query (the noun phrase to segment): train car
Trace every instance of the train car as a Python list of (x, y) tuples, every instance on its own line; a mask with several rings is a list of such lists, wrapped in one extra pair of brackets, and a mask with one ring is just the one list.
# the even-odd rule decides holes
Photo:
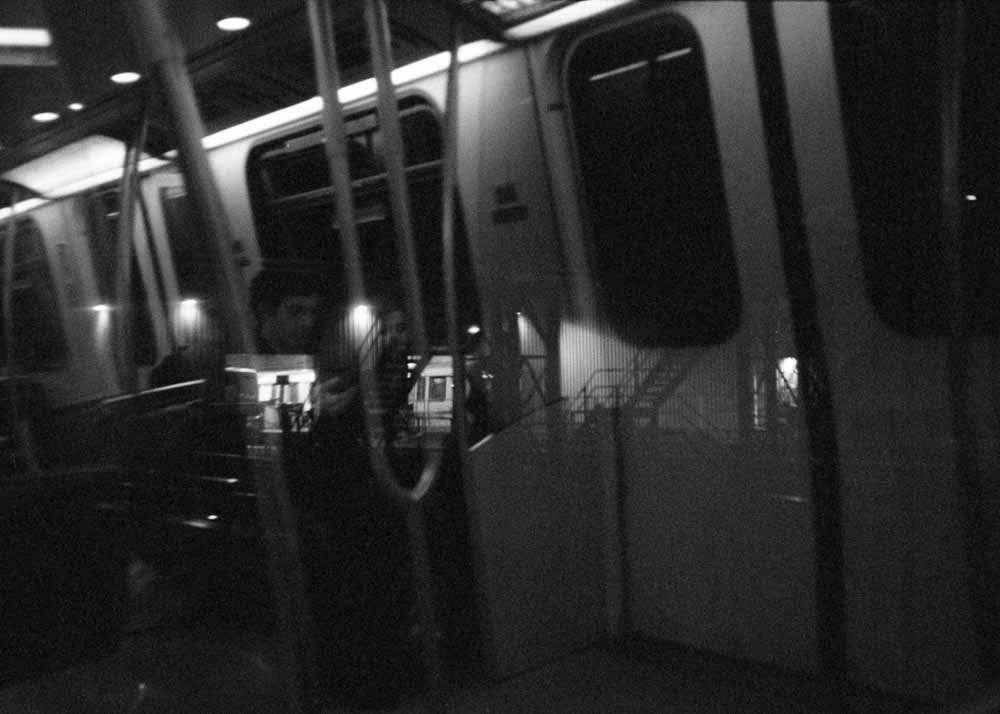
[[(451, 3), (500, 30), (458, 48), (457, 101), (448, 107), (448, 53), (428, 54), (394, 70), (406, 178), (430, 342), (445, 346), (447, 310), (441, 273), (446, 120), (453, 113), (457, 134), (456, 197), (458, 317), (471, 388), (488, 405), (461, 474), (476, 583), (475, 604), (490, 674), (501, 679), (607, 637), (640, 637), (918, 698), (940, 700), (980, 683), (995, 670), (1000, 602), (994, 560), (1000, 532), (992, 475), (997, 471), (997, 252), (989, 247), (996, 221), (996, 127), (986, 119), (998, 85), (989, 81), (998, 11), (987, 3), (965, 3), (969, 29), (963, 38), (937, 13), (900, 2), (606, 2), (563, 3), (504, 28), (502, 3)], [(197, 376), (207, 375), (226, 351), (220, 281), (212, 272), (183, 171), (170, 154), (141, 161), (131, 269), (115, 255), (123, 144), (94, 137), (11, 170), (3, 177), (39, 194), (1, 211), (7, 369), (34, 382), (44, 396), (32, 444), (9, 435), (45, 469), (91, 457), (93, 414), (106, 415), (124, 392), (152, 401), (155, 366), (182, 350)], [(361, 310), (348, 293), (319, 102), (315, 97), (213, 132), (202, 141), (232, 236), (232, 257), (246, 286), (264, 269), (321, 273), (327, 281), (326, 337), (317, 360), (318, 373), (347, 374), (380, 324), (376, 312)], [(385, 137), (370, 78), (340, 87), (360, 245), (372, 304), (400, 299)], [(428, 429), (451, 428), (452, 361), (434, 358), (412, 388), (412, 410)], [(133, 302), (128, 352), (115, 354), (112, 325), (122, 284)], [(76, 436), (54, 445), (51, 427)], [(74, 157), (88, 164), (78, 175), (66, 167)]]

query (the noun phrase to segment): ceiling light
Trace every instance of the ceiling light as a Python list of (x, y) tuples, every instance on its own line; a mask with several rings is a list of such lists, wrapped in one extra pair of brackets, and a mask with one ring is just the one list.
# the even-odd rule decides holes
[(251, 25), (251, 22), (248, 18), (235, 16), (220, 19), (216, 22), (216, 26), (221, 30), (228, 32), (233, 32), (245, 30)]
[(59, 119), (59, 114), (51, 111), (44, 112), (40, 112), (32, 115), (32, 119), (37, 122), (46, 123), (54, 121)]
[(77, 102), (73, 102), (68, 105), (68, 108), (72, 111), (76, 112), (84, 109), (84, 104)]
[(130, 84), (138, 81), (142, 76), (138, 73), (130, 71), (115, 73), (110, 77), (111, 81), (118, 84)]
[(0, 46), (7, 47), (48, 47), (52, 44), (50, 32), (44, 28), (0, 27)]

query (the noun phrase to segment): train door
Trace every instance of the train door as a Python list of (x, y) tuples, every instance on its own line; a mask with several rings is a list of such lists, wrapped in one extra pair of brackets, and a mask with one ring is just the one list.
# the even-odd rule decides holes
[[(796, 140), (793, 159), (800, 177), (803, 224), (814, 259), (819, 320), (832, 358), (830, 371), (842, 471), (848, 664), (859, 679), (883, 688), (934, 697), (965, 687), (995, 668), (997, 588), (992, 562), (996, 547), (995, 486), (981, 475), (996, 472), (996, 401), (995, 340), (997, 322), (996, 181), (996, 8), (990, 3), (947, 3), (915, 12), (910, 4), (878, 0), (864, 3), (774, 3), (774, 21), (787, 89), (789, 126)], [(964, 338), (953, 335), (956, 278), (966, 292)], [(949, 30), (954, 14), (965, 12), (965, 32)]]
[[(606, 466), (603, 528), (605, 599), (612, 629), (802, 670), (816, 667), (813, 538), (808, 463), (797, 382), (797, 354), (792, 339), (746, 7), (741, 3), (686, 3), (682, 1), (562, 42), (553, 40), (534, 55), (542, 120), (559, 191), (578, 180), (580, 200), (557, 200), (573, 282), (578, 312), (561, 325), (561, 388), (566, 400), (569, 439)], [(597, 314), (588, 313), (586, 295), (596, 296)]]
[[(223, 342), (218, 319), (218, 290), (209, 248), (192, 210), (184, 177), (177, 168), (158, 172), (144, 178), (140, 187), (149, 227), (149, 235), (145, 245), (148, 265), (156, 273), (161, 299), (161, 311), (165, 326), (165, 354), (174, 354), (177, 363), (185, 365), (189, 377), (209, 375), (218, 367), (219, 351)], [(242, 256), (238, 246), (234, 246), (233, 259), (239, 266)]]
[(93, 304), (93, 286), (89, 282), (86, 247), (76, 246), (77, 224), (72, 222), (66, 202), (52, 202), (16, 218), (8, 225), (4, 240), (13, 242), (11, 249), (10, 334), (12, 342), (3, 359), (11, 376), (29, 376), (44, 383), (49, 405), (58, 408), (94, 399), (107, 393), (107, 374), (95, 349), (93, 330), (98, 328), (96, 315), (90, 309)]

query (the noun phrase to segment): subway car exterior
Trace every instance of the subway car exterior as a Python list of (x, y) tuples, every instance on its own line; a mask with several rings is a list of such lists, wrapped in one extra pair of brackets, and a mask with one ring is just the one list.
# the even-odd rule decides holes
[[(926, 699), (945, 698), (988, 677), (998, 641), (994, 554), (1000, 533), (992, 475), (997, 473), (997, 257), (990, 245), (998, 211), (990, 131), (980, 117), (996, 91), (988, 86), (990, 6), (969, 7), (963, 110), (949, 119), (940, 94), (949, 38), (936, 11), (884, 0), (873, 2), (589, 2), (585, 18), (549, 13), (550, 26), (462, 46), (456, 106), (447, 108), (447, 55), (434, 55), (395, 70), (413, 222), (432, 342), (444, 344), (441, 256), (443, 116), (456, 112), (460, 330), (465, 335), (470, 378), (488, 405), (461, 476), (472, 545), (477, 611), (492, 675), (501, 678), (608, 637), (637, 636), (806, 673), (831, 673), (856, 684)], [(223, 326), (181, 168), (167, 159), (143, 160), (130, 273), (132, 344), (123, 355), (113, 339), (117, 228), (121, 145), (94, 137), (8, 173), (6, 179), (37, 187), (41, 196), (2, 211), (5, 363), (26, 386), (4, 455), (13, 472), (73, 471), (115, 455), (113, 417), (125, 394), (156, 405), (151, 373), (163, 358), (182, 347), (198, 371), (218, 363)], [(323, 349), (331, 370), (346, 369), (371, 326), (358, 326), (345, 289), (317, 99), (235, 125), (203, 141), (235, 240), (231, 252), (246, 282), (270, 264), (328, 271), (335, 338)], [(388, 290), (398, 278), (380, 257), (395, 251), (373, 80), (342, 87), (360, 240), (370, 283)], [(965, 286), (963, 330), (951, 307), (956, 283)], [(88, 168), (72, 177), (66, 163), (81, 156)], [(947, 129), (958, 122), (963, 136), (949, 146)], [(109, 175), (95, 169), (106, 154)]]

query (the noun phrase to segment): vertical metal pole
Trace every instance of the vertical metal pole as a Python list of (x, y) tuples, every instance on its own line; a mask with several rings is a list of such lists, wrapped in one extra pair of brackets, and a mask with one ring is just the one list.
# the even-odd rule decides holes
[(139, 387), (135, 362), (133, 322), (135, 310), (132, 300), (132, 264), (135, 228), (135, 213), (139, 186), (138, 163), (145, 141), (148, 123), (148, 113), (144, 110), (144, 115), (137, 135), (127, 148), (123, 169), (119, 199), (115, 269), (115, 318), (117, 343), (115, 351), (118, 358), (121, 382), (124, 391), (133, 392)]
[(180, 163), (188, 180), (188, 188), (195, 212), (202, 221), (207, 240), (211, 242), (214, 268), (222, 279), (223, 308), (233, 349), (240, 352), (252, 352), (253, 338), (250, 323), (246, 313), (247, 299), (246, 291), (232, 256), (232, 237), (227, 218), (223, 211), (221, 196), (214, 181), (202, 141), (204, 130), (191, 80), (186, 68), (182, 46), (169, 24), (158, 0), (134, 0), (131, 4), (136, 32), (150, 64), (163, 87), (178, 143)]
[[(246, 291), (231, 255), (231, 233), (202, 143), (204, 132), (192, 83), (184, 62), (183, 48), (168, 22), (159, 0), (134, 0), (129, 5), (134, 32), (164, 90), (177, 138), (180, 159), (194, 208), (211, 243), (214, 268), (222, 282), (222, 308), (231, 348), (239, 352), (254, 352), (254, 341), (246, 309)], [(268, 551), (268, 561), (279, 629), (281, 666), (287, 700), (286, 711), (295, 714), (305, 711), (304, 688), (311, 684), (312, 660), (310, 642), (311, 627), (294, 517), (282, 468), (277, 464), (252, 460), (259, 510)]]
[(971, 376), (970, 361), (969, 306), (963, 262), (960, 175), (961, 141), (962, 70), (964, 59), (964, 8), (962, 0), (942, 0), (939, 4), (941, 78), (940, 110), (941, 130), (941, 202), (942, 214), (941, 239), (946, 253), (950, 303), (948, 358), (948, 376), (956, 455), (956, 468), (962, 502), (970, 604), (977, 632), (978, 653), (984, 676), (990, 676), (997, 671), (997, 606), (995, 602), (995, 585), (989, 546), (989, 530), (984, 505), (984, 493), (974, 425), (969, 410)]
[(405, 153), (397, 104), (391, 77), (392, 64), (390, 28), (384, 0), (366, 0), (364, 8), (374, 75), (377, 82), (378, 116), (384, 139), (386, 165), (393, 216), (398, 257), (406, 301), (407, 316), (410, 324), (414, 351), (423, 357), (428, 349), (421, 295), (404, 163)]
[(16, 205), (19, 191), (15, 189), (12, 194), (10, 209), (11, 217), (5, 228), (3, 259), (3, 290), (2, 299), (5, 358), (5, 376), (14, 376), (13, 314), (13, 278), (14, 274), (13, 263), (15, 254), (14, 243), (16, 236)]
[(444, 284), (448, 342), (453, 364), (453, 430), (460, 459), (463, 464), (468, 446), (468, 433), (466, 417), (466, 372), (465, 357), (461, 347), (457, 286), (457, 269), (455, 257), (455, 197), (457, 186), (457, 145), (458, 81), (460, 34), (457, 21), (453, 18), (451, 32), (451, 60), (447, 77), (447, 84), (444, 133), (444, 158), (442, 184), (442, 235), (443, 257), (442, 271)]
[(324, 147), (329, 166), (334, 194), (336, 216), (339, 223), (340, 242), (347, 273), (349, 292), (353, 302), (359, 303), (365, 299), (364, 281), (358, 234), (354, 218), (353, 196), (349, 168), (346, 127), (338, 95), (340, 79), (336, 58), (335, 35), (330, 0), (306, 0), (317, 79), (318, 90), (323, 102), (322, 118), (326, 140)]
[[(365, 298), (364, 275), (358, 235), (355, 222), (345, 123), (338, 95), (340, 80), (336, 57), (334, 22), (329, 0), (307, 0), (307, 10), (319, 93), (323, 100), (322, 120), (326, 137), (325, 150), (334, 190), (335, 214), (338, 221), (341, 248), (346, 266), (349, 290), (353, 304), (361, 304)], [(362, 342), (358, 369), (366, 431), (369, 443), (369, 455), (377, 484), (395, 501), (405, 504), (408, 500), (393, 478), (385, 449), (383, 424), (379, 416), (379, 393), (374, 372), (377, 350), (372, 342), (366, 347), (367, 339)]]
[[(374, 75), (377, 83), (379, 120), (384, 139), (387, 176), (393, 213), (398, 259), (406, 300), (407, 316), (412, 329), (414, 351), (426, 360), (428, 346), (405, 172), (405, 153), (395, 93), (391, 77), (392, 64), (390, 27), (384, 0), (365, 0), (365, 15)], [(407, 520), (413, 565), (413, 576), (421, 624), (423, 657), (428, 689), (428, 709), (434, 712), (444, 712), (440, 658), (437, 649), (437, 629), (432, 590), (432, 583), (423, 507), (418, 499), (407, 505)], [(453, 228), (447, 227), (455, 209), (449, 205), (453, 191), (449, 188), (446, 172), (442, 220), (446, 235), (442, 237), (454, 246)], [(454, 55), (449, 77), (453, 80), (458, 57)], [(464, 361), (458, 360), (452, 367), (464, 371)], [(452, 80), (448, 92), (453, 92), (456, 84)], [(454, 118), (453, 104), (448, 110)]]

